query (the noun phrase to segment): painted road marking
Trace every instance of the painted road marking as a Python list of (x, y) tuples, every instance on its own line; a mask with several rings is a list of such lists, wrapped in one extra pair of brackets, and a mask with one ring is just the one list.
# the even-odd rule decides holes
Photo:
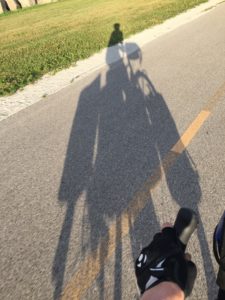
[(186, 148), (193, 138), (197, 133), (203, 124), (209, 116), (210, 115), (210, 111), (202, 110), (196, 118), (184, 133), (177, 143), (172, 147), (171, 151), (181, 154), (184, 150)]
[[(81, 297), (91, 285), (101, 270), (102, 260), (102, 253), (104, 253), (104, 261), (108, 260), (111, 255), (115, 252), (116, 246), (116, 233), (118, 224), (120, 224), (121, 230), (121, 238), (124, 238), (128, 234), (138, 215), (144, 208), (151, 197), (151, 194), (161, 180), (162, 169), (166, 172), (173, 164), (177, 158), (188, 146), (212, 112), (212, 109), (225, 93), (225, 82), (209, 100), (203, 110), (198, 115), (190, 125), (175, 145), (174, 145), (154, 172), (144, 184), (140, 191), (136, 194), (125, 211), (111, 223), (109, 230), (108, 238), (103, 238), (99, 244), (97, 249), (85, 258), (81, 263), (77, 271), (66, 286), (62, 295), (62, 300), (76, 300), (81, 298)], [(107, 252), (103, 250), (107, 248)]]

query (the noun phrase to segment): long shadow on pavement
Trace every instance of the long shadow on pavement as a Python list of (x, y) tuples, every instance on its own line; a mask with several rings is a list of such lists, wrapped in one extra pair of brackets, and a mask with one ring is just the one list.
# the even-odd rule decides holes
[[(120, 216), (130, 204), (135, 194), (152, 175), (154, 171), (180, 137), (172, 116), (162, 95), (155, 89), (146, 72), (140, 69), (142, 54), (138, 46), (134, 44), (122, 44), (108, 48), (106, 59), (108, 63), (110, 58), (117, 55), (122, 57), (132, 49), (137, 49), (126, 59), (121, 59), (120, 63), (109, 65), (104, 85), (100, 75), (88, 86), (81, 92), (71, 130), (65, 162), (59, 192), (59, 201), (64, 202), (67, 208), (59, 239), (52, 270), (52, 276), (55, 287), (54, 299), (58, 299), (63, 290), (72, 229), (77, 201), (82, 197), (85, 197), (86, 214), (83, 221), (89, 224), (89, 236), (86, 242), (80, 243), (86, 245), (82, 250), (83, 256), (100, 248), (99, 252), (100, 270), (97, 280), (99, 293), (99, 299), (105, 299), (105, 262), (109, 249), (109, 220), (116, 220), (116, 245), (114, 283), (114, 299), (121, 299), (122, 295), (121, 285), (122, 275), (122, 233)], [(188, 154), (185, 150), (178, 158), (173, 166), (166, 170), (166, 178), (168, 187), (172, 197), (179, 205), (193, 208), (198, 212), (198, 204), (201, 197), (201, 192), (198, 175)], [(147, 204), (148, 220), (145, 213), (139, 222), (130, 222), (130, 232), (131, 238), (136, 244), (132, 246), (134, 259), (141, 244), (147, 244), (159, 226), (150, 192)], [(212, 264), (208, 254), (208, 248), (203, 227), (200, 226), (198, 234), (200, 238), (202, 254), (207, 256), (207, 269), (212, 271)], [(146, 228), (149, 224), (147, 234), (150, 239), (146, 242)], [(139, 232), (145, 232), (142, 237)], [(160, 180), (160, 173), (156, 179)], [(102, 243), (103, 236), (106, 242)]]

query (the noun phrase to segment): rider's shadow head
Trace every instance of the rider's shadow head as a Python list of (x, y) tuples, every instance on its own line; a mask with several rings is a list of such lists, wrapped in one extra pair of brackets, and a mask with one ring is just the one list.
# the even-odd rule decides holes
[(108, 44), (108, 47), (110, 47), (119, 43), (122, 43), (123, 41), (123, 33), (120, 29), (120, 24), (118, 23), (116, 23), (113, 25), (114, 29), (111, 34)]
[(115, 31), (120, 31), (120, 24), (119, 23), (115, 23), (114, 26)]

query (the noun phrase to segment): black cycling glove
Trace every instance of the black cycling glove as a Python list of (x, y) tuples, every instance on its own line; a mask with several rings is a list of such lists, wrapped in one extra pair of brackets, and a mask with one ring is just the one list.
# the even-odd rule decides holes
[(171, 227), (166, 227), (159, 233), (155, 235), (152, 242), (146, 247), (142, 250), (135, 264), (135, 271), (139, 288), (142, 294), (147, 290), (153, 287), (162, 282), (167, 281), (173, 282), (177, 284), (184, 292), (186, 296), (190, 295), (193, 288), (194, 283), (197, 273), (196, 267), (194, 263), (185, 259), (184, 252), (184, 247), (178, 238), (175, 229)]

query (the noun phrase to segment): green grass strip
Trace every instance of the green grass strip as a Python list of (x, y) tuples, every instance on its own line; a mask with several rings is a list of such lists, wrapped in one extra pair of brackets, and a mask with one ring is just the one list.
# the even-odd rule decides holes
[(207, 0), (101, 0), (65, 0), (54, 3), (32, 7), (14, 12), (0, 15), (0, 96), (4, 95), (11, 94), (28, 84), (33, 82), (45, 74), (63, 69), (80, 60), (88, 57), (92, 54), (97, 52), (108, 45), (110, 35), (113, 29), (113, 23), (120, 23), (125, 38), (132, 34), (139, 32), (149, 27), (160, 23), (169, 18), (174, 16)]

